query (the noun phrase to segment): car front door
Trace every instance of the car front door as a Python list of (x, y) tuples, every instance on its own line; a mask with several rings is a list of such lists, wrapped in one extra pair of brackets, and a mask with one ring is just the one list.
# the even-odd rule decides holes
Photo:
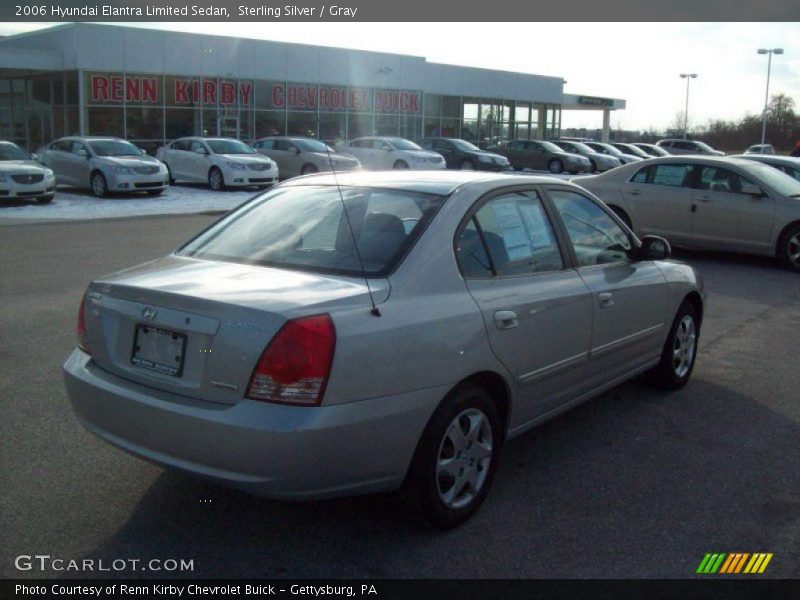
[(661, 163), (644, 167), (635, 173), (633, 177), (622, 185), (621, 192), (626, 204), (630, 210), (637, 232), (643, 235), (653, 234), (660, 235), (677, 244), (686, 243), (691, 239), (692, 221), (692, 195), (691, 182), (694, 165), (690, 163), (676, 162), (674, 163)]
[(525, 146), (523, 162), (524, 166), (536, 170), (548, 170), (548, 159), (549, 155), (545, 148), (536, 142), (530, 141), (525, 142)]
[(592, 313), (593, 317), (590, 359), (585, 375), (596, 388), (649, 364), (660, 357), (667, 326), (667, 289), (665, 277), (654, 261), (637, 261), (635, 246), (612, 212), (599, 202), (575, 190), (549, 185), (546, 191), (560, 218), (560, 224), (570, 243), (570, 250), (578, 273), (589, 289), (592, 296)]
[(176, 178), (180, 179), (186, 177), (186, 158), (189, 142), (184, 140), (177, 140), (165, 147), (164, 154), (164, 160), (167, 164), (174, 179)]
[(452, 169), (460, 167), (460, 157), (459, 153), (454, 146), (452, 142), (445, 140), (435, 140), (431, 148), (426, 148), (426, 149), (435, 151), (443, 156), (446, 163), (446, 167)]
[(351, 142), (348, 146), (348, 151), (360, 161), (365, 168), (372, 169), (377, 169), (372, 149), (372, 139), (359, 139)]
[(186, 169), (185, 176), (192, 181), (201, 182), (207, 182), (210, 164), (209, 157), (209, 151), (201, 141), (197, 140), (191, 140), (189, 147), (189, 151), (185, 153)]
[(742, 185), (753, 183), (734, 171), (717, 166), (698, 166), (700, 172), (694, 187), (693, 196), (695, 211), (692, 221), (692, 236), (695, 244), (712, 249), (748, 251), (761, 253), (769, 250), (774, 220), (775, 201), (765, 193), (760, 196), (742, 192)]
[(56, 177), (57, 183), (71, 183), (66, 168), (66, 159), (71, 147), (71, 141), (67, 140), (60, 140), (52, 143), (44, 153), (42, 159), (43, 164), (52, 169)]
[(565, 261), (538, 188), (523, 188), (498, 192), (479, 201), (471, 210), (459, 231), (456, 244), (459, 266), (470, 293), (481, 311), (492, 350), (513, 376), (522, 399), (514, 408), (512, 427), (521, 426), (585, 392), (585, 382), (574, 373), (587, 364), (591, 336), (592, 304), (588, 289), (580, 275)]
[(91, 156), (89, 148), (82, 142), (73, 139), (70, 150), (64, 157), (65, 166), (64, 171), (68, 178), (71, 184), (80, 187), (87, 187), (90, 185), (91, 163)]

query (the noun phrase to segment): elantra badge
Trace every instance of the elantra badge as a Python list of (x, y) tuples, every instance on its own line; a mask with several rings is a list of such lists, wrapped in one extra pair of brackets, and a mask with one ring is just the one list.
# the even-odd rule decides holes
[(143, 318), (147, 320), (152, 321), (156, 318), (157, 314), (157, 310), (151, 307), (147, 307), (149, 308), (145, 308), (142, 314)]

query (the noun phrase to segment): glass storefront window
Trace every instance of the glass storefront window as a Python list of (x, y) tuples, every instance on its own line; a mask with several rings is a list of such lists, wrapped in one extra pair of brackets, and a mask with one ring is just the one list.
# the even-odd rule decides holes
[(443, 118), (441, 122), (441, 136), (444, 137), (457, 138), (462, 137), (460, 130), (461, 123), (460, 119), (449, 119)]
[(345, 141), (346, 133), (346, 117), (344, 113), (321, 113), (319, 125), (319, 138), (330, 144), (341, 143)]
[(126, 107), (126, 124), (127, 128), (126, 135), (127, 139), (162, 139), (164, 134), (163, 129), (163, 107)]
[(164, 92), (165, 102), (167, 106), (185, 107), (186, 108), (199, 106), (201, 97), (200, 83), (198, 79), (182, 76), (174, 76), (168, 75), (164, 77)]
[(287, 115), (287, 135), (291, 135), (309, 137), (317, 137), (317, 118), (315, 113), (311, 112), (289, 112)]
[(87, 114), (86, 121), (87, 133), (90, 135), (101, 135), (108, 136), (125, 137), (123, 117), (123, 109), (120, 107), (91, 107), (86, 109)]
[(398, 135), (398, 119), (396, 115), (377, 115), (375, 121), (375, 135), (394, 136)]
[(426, 117), (434, 117), (438, 118), (440, 116), (441, 106), (441, 96), (436, 94), (424, 94), (424, 113)]
[(215, 108), (204, 107), (202, 111), (202, 127), (200, 135), (207, 136), (214, 136), (218, 135), (218, 112)]
[(269, 136), (284, 135), (285, 131), (286, 114), (282, 111), (256, 111), (255, 116), (255, 138), (258, 139)]
[(464, 98), (463, 103), (463, 117), (464, 121), (471, 120), (477, 120), (479, 117), (479, 101), (476, 99)]
[(423, 137), (438, 137), (440, 134), (440, 122), (439, 118), (432, 119), (427, 117), (424, 122), (424, 126)]
[(479, 138), (478, 123), (477, 119), (465, 119), (461, 126), (461, 138), (470, 141), (477, 141)]
[(165, 112), (165, 135), (167, 140), (170, 140), (186, 136), (197, 135), (201, 134), (200, 117), (200, 111), (193, 109), (179, 109), (167, 108)]
[(420, 136), (420, 130), (422, 119), (416, 116), (412, 116), (400, 115), (399, 120), (398, 136), (412, 140), (417, 140)]
[(348, 133), (347, 137), (351, 140), (359, 137), (374, 135), (373, 124), (374, 115), (370, 114), (356, 114), (352, 113), (348, 115)]
[[(442, 96), (441, 103), (442, 108), (441, 115), (444, 118), (456, 118), (460, 120), (462, 116), (462, 111), (461, 113), (462, 105), (461, 98), (457, 96)], [(477, 118), (477, 113), (474, 117)]]

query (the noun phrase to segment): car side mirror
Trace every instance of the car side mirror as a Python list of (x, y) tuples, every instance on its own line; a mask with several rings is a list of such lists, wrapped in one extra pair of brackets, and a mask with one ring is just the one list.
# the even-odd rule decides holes
[(202, 148), (197, 148), (194, 152), (200, 155), (207, 155), (208, 153), (205, 149), (205, 148), (200, 147)]
[(671, 246), (667, 240), (658, 236), (644, 236), (641, 240), (641, 246), (638, 253), (639, 260), (666, 260), (671, 254)]
[(75, 155), (85, 158), (89, 159), (89, 154), (87, 150), (85, 149), (78, 149)]
[(755, 197), (759, 197), (763, 196), (763, 191), (757, 186), (753, 184), (749, 183), (744, 183), (741, 188), (741, 193), (744, 194), (750, 195)]
[(139, 150), (140, 154), (144, 156), (147, 155), (147, 151), (145, 149), (141, 148), (139, 148)]
[(289, 151), (296, 155), (300, 153), (300, 150), (296, 147), (292, 146)]

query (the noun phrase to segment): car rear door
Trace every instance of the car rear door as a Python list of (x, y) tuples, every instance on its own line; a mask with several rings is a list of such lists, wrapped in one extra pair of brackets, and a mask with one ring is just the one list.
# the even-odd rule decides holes
[(548, 185), (545, 190), (559, 217), (558, 224), (570, 242), (569, 249), (578, 273), (590, 291), (592, 310), (592, 328), (590, 362), (583, 374), (596, 387), (607, 384), (655, 360), (660, 356), (666, 330), (667, 289), (665, 277), (653, 261), (637, 261), (634, 243), (610, 210), (599, 202), (573, 189)]
[(522, 401), (514, 407), (513, 423), (517, 425), (525, 423), (580, 395), (586, 388), (585, 381), (574, 373), (587, 364), (591, 333), (591, 300), (587, 286), (564, 258), (538, 187), (522, 186), (498, 191), (482, 199), (470, 210), (456, 237), (458, 263), (469, 292), (481, 311), (492, 350), (513, 376)]
[(699, 175), (695, 180), (693, 195), (695, 210), (692, 221), (692, 237), (695, 244), (712, 249), (763, 252), (770, 250), (775, 208), (774, 200), (767, 194), (760, 196), (742, 193), (742, 185), (754, 183), (733, 170), (713, 165), (698, 165)]
[(543, 146), (533, 141), (526, 141), (524, 147), (523, 161), (524, 166), (536, 170), (547, 170), (549, 154)]
[(693, 195), (691, 185), (694, 167), (692, 163), (677, 161), (646, 166), (635, 173), (633, 177), (622, 185), (621, 192), (630, 212), (638, 233), (642, 235), (661, 235), (676, 244), (687, 243), (691, 240)]

